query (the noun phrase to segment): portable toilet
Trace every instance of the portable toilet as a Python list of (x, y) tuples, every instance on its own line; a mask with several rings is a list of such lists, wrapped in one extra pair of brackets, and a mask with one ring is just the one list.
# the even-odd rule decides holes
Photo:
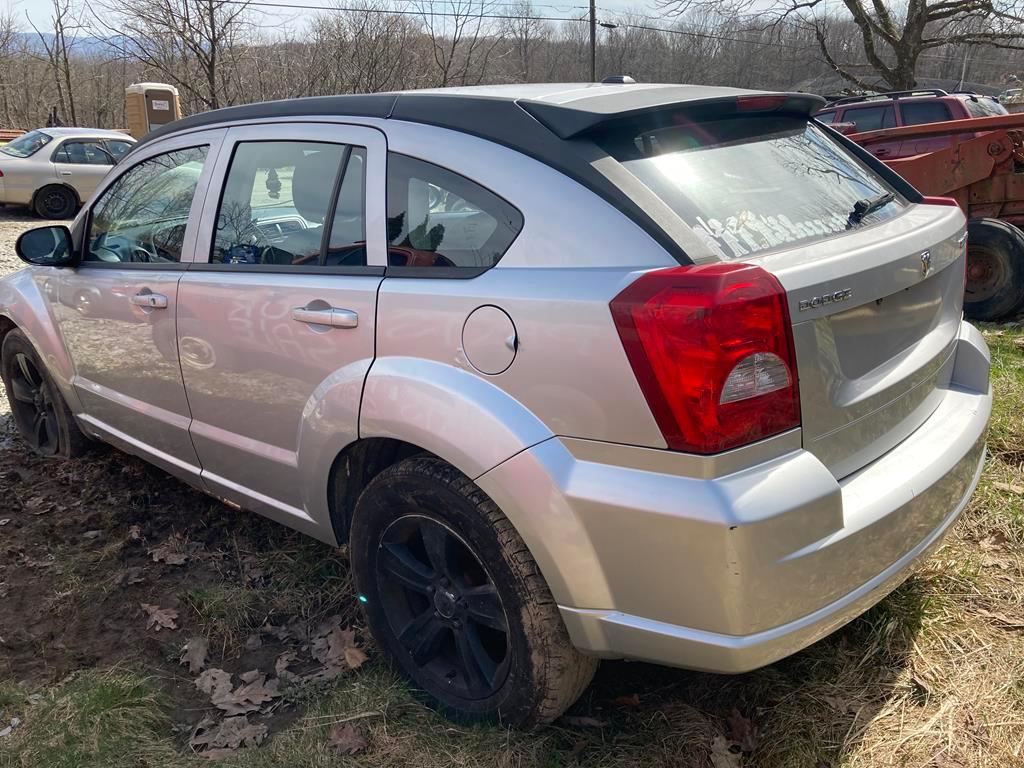
[(147, 82), (132, 84), (126, 87), (126, 110), (129, 132), (135, 138), (140, 140), (150, 131), (180, 118), (181, 114), (180, 100), (178, 91), (173, 85)]

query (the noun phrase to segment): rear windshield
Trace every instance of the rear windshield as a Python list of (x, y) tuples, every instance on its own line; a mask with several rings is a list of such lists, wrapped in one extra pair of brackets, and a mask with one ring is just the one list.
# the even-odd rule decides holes
[(32, 131), (18, 137), (1, 148), (0, 151), (12, 156), (24, 158), (33, 154), (52, 140), (51, 136), (40, 131)]
[(883, 180), (819, 128), (801, 118), (779, 116), (743, 117), (693, 122), (637, 131), (621, 129), (598, 138), (598, 143), (645, 184), (724, 259), (738, 259), (753, 253), (829, 237), (854, 227), (897, 216), (905, 204), (898, 196), (855, 223), (850, 216), (859, 200), (878, 199), (892, 191)]

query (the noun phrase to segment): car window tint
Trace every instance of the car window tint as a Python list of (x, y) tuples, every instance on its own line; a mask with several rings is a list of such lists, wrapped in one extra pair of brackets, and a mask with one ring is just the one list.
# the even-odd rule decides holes
[(453, 172), (429, 163), (396, 153), (389, 153), (387, 183), (387, 220), (389, 247), (388, 266), (486, 268), (494, 265), (503, 256), (522, 228), (523, 216), (514, 206), (483, 187)]
[(108, 187), (92, 207), (85, 260), (99, 262), (127, 262), (160, 263), (180, 261), (185, 232), (192, 203), (209, 147), (203, 146), (172, 151), (150, 158), (132, 167)]
[(333, 218), (327, 254), (323, 263), (332, 266), (366, 265), (365, 232), (365, 180), (366, 150), (361, 147), (354, 147), (348, 159), (339, 191)]
[(113, 165), (113, 157), (98, 142), (76, 141), (67, 141), (57, 150), (52, 161), (59, 163), (98, 165)]
[(1009, 114), (1004, 106), (992, 97), (983, 96), (979, 96), (974, 99), (968, 98), (962, 102), (966, 107), (969, 113), (973, 117), (983, 117)]
[[(326, 262), (321, 258), (321, 244), (341, 166), (350, 153), (345, 145), (313, 142), (268, 141), (240, 143), (235, 150), (222, 194), (211, 261), (217, 263), (293, 266), (315, 266)], [(360, 246), (335, 255), (334, 264), (365, 264), (365, 249)], [(362, 234), (361, 207), (357, 222), (345, 221), (337, 226), (339, 240), (356, 228)], [(345, 191), (351, 196), (351, 188)]]
[(900, 104), (904, 125), (915, 125), (946, 121), (952, 119), (948, 106), (940, 101), (923, 101), (921, 102), (906, 102)]
[(843, 122), (855, 122), (857, 132), (863, 132), (887, 128), (895, 126), (895, 116), (892, 104), (867, 107), (849, 108), (844, 112)]
[(815, 119), (822, 123), (826, 124), (830, 124), (835, 121), (836, 116), (836, 112), (829, 112), (825, 113), (821, 113), (815, 116)]
[(130, 150), (133, 145), (130, 141), (105, 141), (105, 147), (111, 154), (115, 160), (119, 160)]

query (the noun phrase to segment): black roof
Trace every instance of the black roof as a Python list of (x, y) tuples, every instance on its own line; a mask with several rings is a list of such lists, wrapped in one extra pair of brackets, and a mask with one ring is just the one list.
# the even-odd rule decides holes
[[(492, 86), (301, 98), (229, 107), (190, 116), (161, 127), (146, 136), (138, 146), (181, 131), (236, 122), (324, 116), (354, 116), (424, 123), (458, 131), (499, 143), (539, 160), (585, 185), (632, 219), (681, 263), (692, 263), (678, 240), (679, 221), (668, 221), (640, 204), (637, 183), (624, 169), (614, 179), (603, 160), (607, 157), (593, 142), (596, 133), (636, 119), (655, 122), (678, 110), (729, 114), (737, 112), (737, 97), (770, 95), (764, 92), (707, 86), (640, 84), (546, 84)], [(774, 111), (807, 116), (824, 107), (825, 99), (808, 93), (788, 93), (781, 104), (770, 108)], [(884, 165), (855, 145), (843, 142), (886, 177), (892, 175)]]

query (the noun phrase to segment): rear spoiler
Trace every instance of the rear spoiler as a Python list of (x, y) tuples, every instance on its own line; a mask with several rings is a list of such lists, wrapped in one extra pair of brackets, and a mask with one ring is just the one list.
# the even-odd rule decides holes
[(637, 119), (655, 119), (661, 114), (680, 112), (727, 116), (735, 113), (769, 112), (809, 117), (825, 105), (825, 100), (819, 96), (803, 93), (775, 93), (737, 90), (735, 94), (722, 95), (717, 88), (715, 95), (704, 98), (679, 99), (679, 93), (674, 87), (632, 90), (629, 100), (623, 98), (624, 91), (619, 91), (613, 99), (601, 96), (581, 99), (563, 104), (519, 99), (518, 105), (560, 138), (566, 140), (580, 137), (597, 129)]

